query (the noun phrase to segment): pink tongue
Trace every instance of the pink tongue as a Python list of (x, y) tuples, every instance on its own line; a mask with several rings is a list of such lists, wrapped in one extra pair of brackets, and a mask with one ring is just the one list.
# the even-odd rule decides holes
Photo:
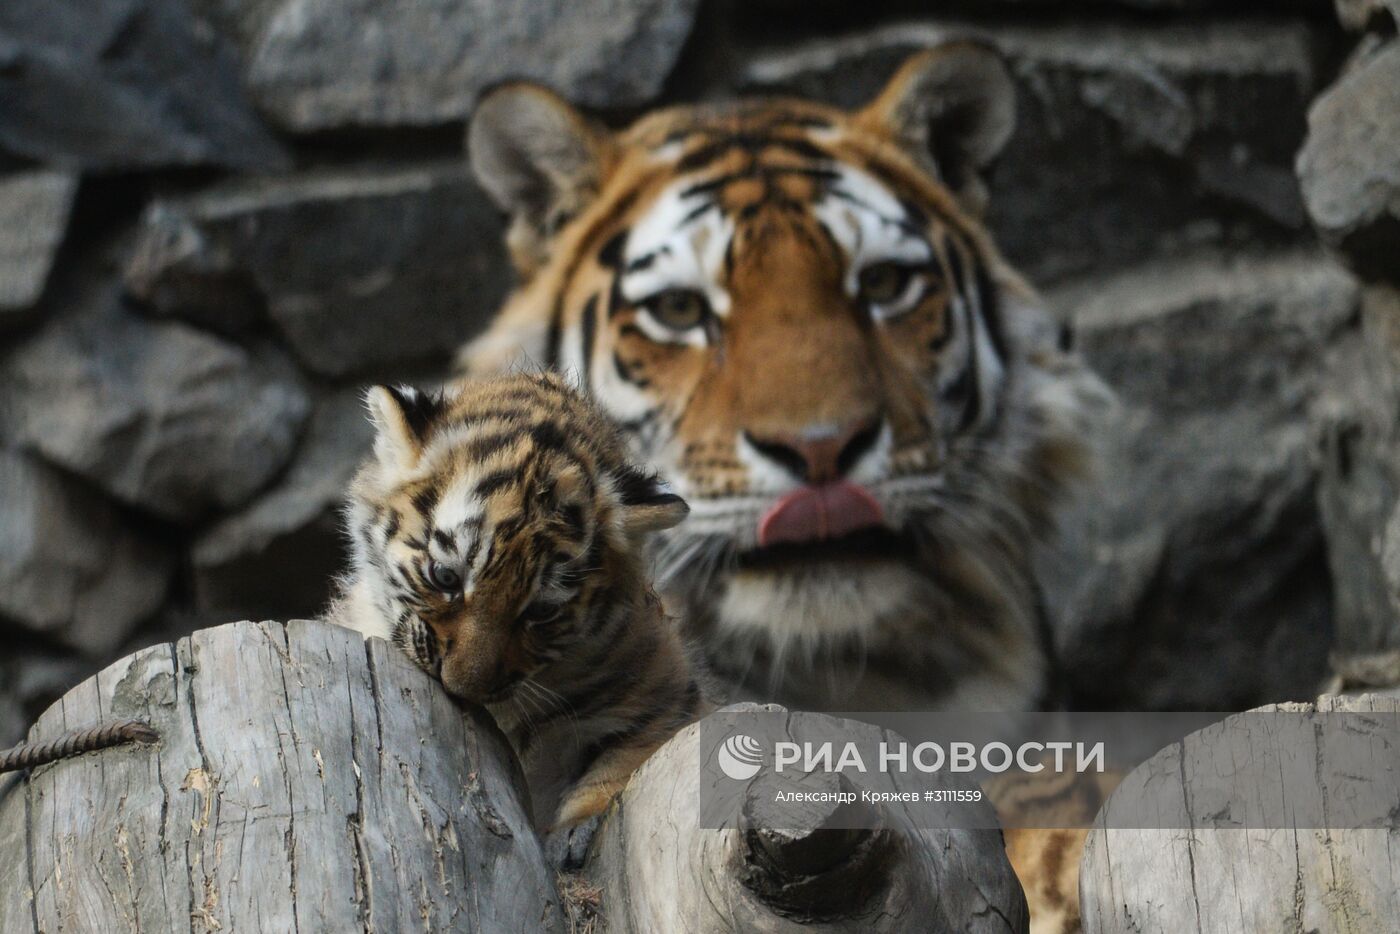
[(804, 486), (784, 496), (763, 515), (758, 524), (758, 544), (764, 547), (784, 542), (798, 543), (837, 538), (858, 530), (881, 525), (884, 520), (880, 506), (866, 490), (852, 483), (843, 481), (817, 486)]

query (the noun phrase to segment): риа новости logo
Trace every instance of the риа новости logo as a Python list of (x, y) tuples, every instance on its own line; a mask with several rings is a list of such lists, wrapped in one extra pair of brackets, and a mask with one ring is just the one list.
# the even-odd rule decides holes
[(762, 764), (762, 748), (759, 742), (751, 736), (743, 734), (736, 734), (726, 739), (720, 747), (717, 756), (718, 765), (723, 773), (731, 779), (740, 781), (750, 779), (758, 773)]

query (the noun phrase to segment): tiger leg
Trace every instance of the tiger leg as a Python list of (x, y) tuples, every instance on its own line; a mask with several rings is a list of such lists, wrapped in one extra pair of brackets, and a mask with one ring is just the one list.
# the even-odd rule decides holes
[(1086, 774), (1041, 772), (1027, 775), (1004, 775), (987, 783), (984, 789), (1003, 822), (1007, 855), (1026, 895), (1030, 917), (1030, 934), (1076, 934), (1082, 930), (1079, 896), (1080, 865), (1089, 828), (1107, 797), (1124, 777), (1119, 772)]
[(1030, 934), (1077, 934), (1082, 930), (1078, 890), (1080, 862), (1088, 829), (1009, 829), (1004, 832), (1008, 858), (1025, 892), (1030, 916)]
[(661, 744), (651, 743), (643, 745), (628, 745), (610, 748), (601, 754), (578, 781), (565, 793), (558, 809), (551, 830), (566, 827), (603, 813), (626, 785), (631, 776)]

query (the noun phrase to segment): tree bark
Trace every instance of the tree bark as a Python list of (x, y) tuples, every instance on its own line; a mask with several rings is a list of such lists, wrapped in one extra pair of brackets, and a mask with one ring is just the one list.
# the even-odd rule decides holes
[[(1100, 826), (1090, 831), (1080, 873), (1080, 894), (1085, 934), (1119, 934), (1126, 931), (1213, 934), (1268, 932), (1327, 932), (1331, 934), (1378, 934), (1394, 930), (1400, 914), (1400, 831), (1393, 829), (1116, 829)], [(1318, 711), (1400, 712), (1400, 700), (1372, 695), (1357, 697), (1322, 697), (1315, 706)], [(1134, 780), (1146, 769), (1171, 776), (1181, 753), (1171, 746), (1132, 773), (1100, 812), (1100, 822), (1115, 806), (1115, 798), (1143, 787)], [(1395, 764), (1378, 761), (1373, 775), (1377, 781), (1389, 781)], [(1301, 761), (1321, 761), (1321, 747), (1296, 750)], [(1179, 809), (1180, 801), (1162, 801), (1164, 812)], [(1248, 757), (1247, 743), (1239, 743), (1238, 755)], [(1367, 729), (1359, 719), (1354, 729)]]
[(390, 646), (326, 624), (298, 621), (287, 624), (242, 622), (209, 630), (129, 656), (73, 690), (42, 716), (29, 735), (34, 742), (124, 716), (145, 720), (161, 734), (158, 745), (131, 745), (82, 755), (0, 778), (0, 931), (329, 931), (363, 930), (564, 931), (559, 899), (528, 817), (521, 777), (503, 738), (484, 713), (460, 710), (436, 685)]

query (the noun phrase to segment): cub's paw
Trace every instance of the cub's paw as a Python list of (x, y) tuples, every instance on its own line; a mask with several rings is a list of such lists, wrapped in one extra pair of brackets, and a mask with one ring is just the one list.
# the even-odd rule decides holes
[(543, 841), (544, 855), (549, 864), (561, 872), (575, 872), (581, 869), (590, 846), (603, 820), (603, 815), (599, 814), (569, 826), (557, 827), (546, 833)]
[(587, 780), (588, 776), (567, 793), (559, 806), (552, 828), (562, 828), (603, 814), (625, 785), (630, 769), (621, 779)]

